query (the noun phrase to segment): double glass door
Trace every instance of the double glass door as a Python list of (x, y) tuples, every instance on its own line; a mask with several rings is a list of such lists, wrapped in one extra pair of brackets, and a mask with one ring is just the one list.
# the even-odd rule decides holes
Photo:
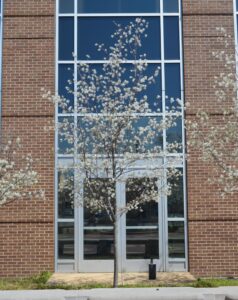
[[(87, 197), (87, 201), (90, 200), (90, 193), (94, 190), (100, 199), (107, 197), (107, 191), (110, 190), (112, 194), (115, 194), (115, 199), (119, 208), (123, 208), (128, 204), (136, 201), (141, 198), (141, 195), (147, 195), (146, 199), (152, 201), (147, 201), (141, 205), (135, 210), (131, 210), (124, 214), (119, 219), (119, 223), (117, 236), (119, 259), (119, 271), (126, 272), (142, 272), (148, 270), (148, 263), (152, 257), (157, 266), (157, 271), (163, 271), (165, 267), (165, 255), (164, 218), (163, 198), (159, 194), (159, 189), (160, 183), (158, 179), (141, 177), (133, 178), (128, 178), (121, 182), (117, 182), (115, 186), (111, 185), (108, 179), (103, 178), (99, 179), (92, 179), (90, 183), (90, 188), (85, 182), (83, 185), (83, 197)], [(79, 208), (78, 225), (79, 230), (78, 235), (78, 272), (113, 272), (114, 243), (113, 225), (106, 212), (102, 211), (91, 212), (88, 208)], [(149, 199), (151, 193), (154, 199)]]

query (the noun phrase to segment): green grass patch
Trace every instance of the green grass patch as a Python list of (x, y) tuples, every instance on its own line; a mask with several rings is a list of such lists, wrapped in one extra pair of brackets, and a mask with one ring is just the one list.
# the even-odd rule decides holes
[[(27, 278), (9, 279), (0, 279), (0, 290), (27, 290), (34, 289), (32, 290), (43, 289), (54, 289), (75, 290), (82, 289), (105, 288), (111, 288), (112, 286), (111, 284), (107, 284), (93, 283), (77, 285), (55, 284), (48, 284), (47, 282), (52, 274), (49, 272), (43, 272), (39, 275)], [(206, 288), (210, 288), (222, 286), (238, 286), (238, 280), (234, 279), (207, 278), (200, 279), (200, 278), (193, 282), (188, 282), (172, 284), (158, 284), (155, 280), (147, 283), (129, 284), (120, 285), (119, 287), (124, 288), (131, 288), (160, 287), (183, 287)]]

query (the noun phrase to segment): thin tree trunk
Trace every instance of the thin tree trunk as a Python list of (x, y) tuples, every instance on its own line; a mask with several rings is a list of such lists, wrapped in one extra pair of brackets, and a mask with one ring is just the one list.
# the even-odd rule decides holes
[(114, 228), (114, 269), (113, 286), (114, 288), (118, 287), (118, 258), (119, 260), (118, 253), (118, 222), (117, 217), (116, 219), (113, 226)]

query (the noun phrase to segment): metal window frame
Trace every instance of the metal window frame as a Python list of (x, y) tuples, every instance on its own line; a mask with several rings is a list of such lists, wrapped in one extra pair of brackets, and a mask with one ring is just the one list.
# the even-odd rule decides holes
[[(161, 60), (148, 60), (148, 63), (157, 63), (161, 65), (162, 106), (162, 111), (160, 114), (163, 118), (169, 113), (165, 111), (165, 64), (174, 63), (180, 63), (181, 100), (184, 104), (184, 73), (183, 68), (182, 15), (182, 0), (179, 0), (179, 11), (176, 13), (163, 13), (163, 0), (160, 0), (160, 13), (107, 13), (82, 14), (77, 13), (77, 1), (75, 1), (74, 13), (65, 14), (59, 13), (59, 0), (56, 0), (55, 24), (56, 28), (55, 51), (55, 91), (58, 95), (58, 72), (60, 64), (70, 64), (74, 65), (75, 87), (76, 89), (77, 75), (77, 64), (81, 62), (96, 64), (105, 63), (105, 61), (95, 60), (77, 60), (77, 21), (78, 17), (147, 17), (151, 16), (160, 17), (161, 33)], [(78, 272), (79, 268), (79, 257), (83, 255), (79, 253), (79, 239), (83, 237), (80, 229), (82, 216), (82, 210), (78, 209), (75, 209), (74, 219), (64, 219), (58, 218), (58, 166), (61, 161), (69, 162), (73, 160), (73, 155), (58, 154), (58, 133), (56, 129), (55, 136), (55, 214), (55, 271), (62, 271), (62, 269), (58, 267), (58, 264), (67, 265), (67, 263), (72, 264), (72, 268), (70, 271)], [(167, 197), (164, 196), (163, 202), (164, 206), (162, 210), (165, 218), (164, 227), (166, 228), (161, 228), (162, 239), (164, 242), (164, 270), (170, 270), (172, 264), (181, 262), (184, 263), (184, 270), (188, 271), (187, 216), (186, 205), (187, 201), (186, 188), (186, 170), (185, 147), (185, 142), (184, 109), (181, 113), (182, 123), (182, 137), (183, 149), (182, 153), (169, 154), (166, 159), (181, 157), (181, 163), (177, 166), (183, 170), (184, 209), (184, 218), (167, 218)], [(164, 60), (164, 16), (177, 16), (179, 20), (179, 38), (180, 60)], [(59, 17), (74, 17), (74, 60), (59, 60), (58, 53), (59, 31)], [(74, 222), (75, 226), (75, 252), (75, 260), (60, 260), (57, 258), (58, 254), (58, 222), (67, 222)], [(184, 259), (178, 258), (168, 258), (168, 222), (177, 221), (184, 222), (185, 257)], [(58, 112), (58, 107), (55, 107), (55, 120), (58, 121), (58, 117), (73, 116), (75, 125), (76, 125), (79, 114), (75, 111), (71, 114), (62, 114)], [(163, 132), (163, 137), (164, 145), (166, 145), (166, 129)], [(74, 100), (75, 108), (77, 99), (75, 95)], [(134, 61), (127, 61), (124, 63), (129, 63)], [(74, 173), (74, 181), (76, 177)]]

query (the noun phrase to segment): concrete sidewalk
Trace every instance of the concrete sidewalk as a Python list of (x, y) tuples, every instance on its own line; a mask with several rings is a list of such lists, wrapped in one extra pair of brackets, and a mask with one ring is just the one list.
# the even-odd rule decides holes
[(103, 289), (81, 290), (77, 291), (57, 290), (46, 290), (24, 291), (0, 291), (0, 300), (238, 300), (238, 287), (200, 288), (186, 288), (182, 287), (180, 288), (174, 287), (176, 288), (131, 288), (109, 289)]

